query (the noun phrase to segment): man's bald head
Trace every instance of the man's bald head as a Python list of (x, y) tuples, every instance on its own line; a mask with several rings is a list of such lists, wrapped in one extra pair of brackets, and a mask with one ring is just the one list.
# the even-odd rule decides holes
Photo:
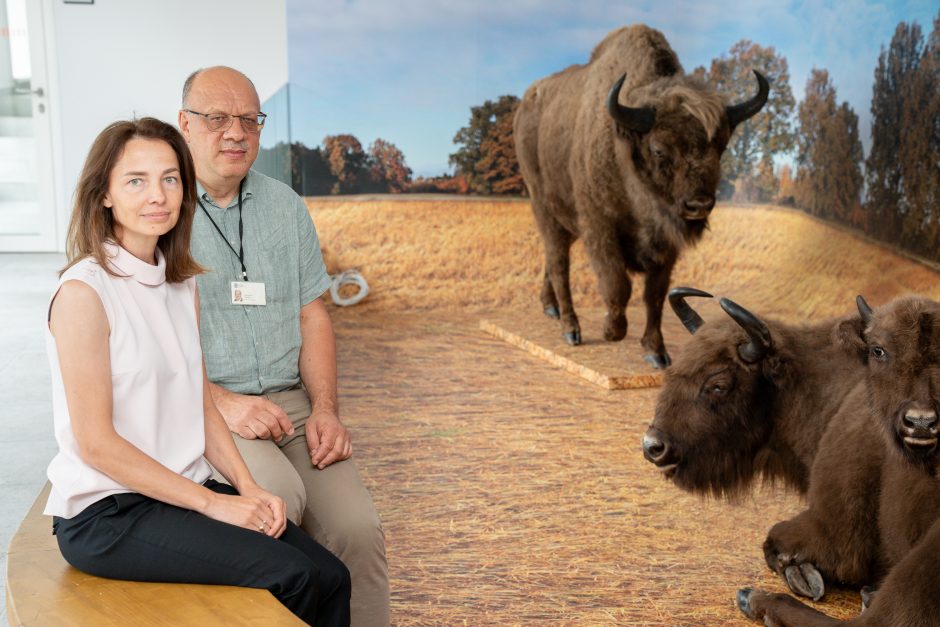
[[(252, 82), (241, 72), (225, 66), (217, 66), (194, 71), (183, 85), (183, 106), (178, 115), (179, 128), (187, 142), (195, 164), (197, 179), (216, 201), (224, 203), (234, 195), (258, 155), (261, 129), (257, 120), (261, 112), (258, 93)], [(251, 121), (246, 130), (245, 121)]]
[(182, 108), (188, 108), (190, 94), (195, 85), (199, 82), (201, 77), (211, 81), (216, 80), (228, 81), (233, 80), (246, 82), (254, 93), (256, 98), (258, 98), (257, 90), (251, 80), (243, 73), (233, 68), (226, 66), (212, 66), (212, 67), (197, 69), (188, 76), (184, 83), (182, 91)]

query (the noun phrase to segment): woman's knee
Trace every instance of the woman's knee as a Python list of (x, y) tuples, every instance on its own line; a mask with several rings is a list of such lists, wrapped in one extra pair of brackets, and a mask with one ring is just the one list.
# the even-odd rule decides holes
[(291, 558), (279, 564), (278, 573), (279, 581), (269, 589), (289, 607), (299, 601), (304, 604), (310, 603), (314, 599), (330, 599), (348, 602), (351, 594), (351, 579), (350, 574), (344, 563), (334, 556), (325, 552), (314, 559), (299, 552)]

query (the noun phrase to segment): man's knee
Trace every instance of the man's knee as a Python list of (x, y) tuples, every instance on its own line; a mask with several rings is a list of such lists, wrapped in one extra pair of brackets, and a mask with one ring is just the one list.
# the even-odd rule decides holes
[(283, 499), (285, 503), (287, 519), (294, 523), (299, 525), (302, 520), (306, 504), (306, 493), (302, 482), (296, 472), (292, 470), (270, 475), (262, 480), (252, 472), (255, 479), (262, 488)]
[[(357, 560), (385, 559), (385, 541), (384, 532), (377, 514), (373, 507), (365, 511), (354, 509), (343, 511), (335, 511), (328, 513), (306, 511), (304, 522), (308, 531), (335, 554), (347, 561), (355, 554)], [(316, 521), (314, 525), (307, 524), (310, 519), (315, 517)]]

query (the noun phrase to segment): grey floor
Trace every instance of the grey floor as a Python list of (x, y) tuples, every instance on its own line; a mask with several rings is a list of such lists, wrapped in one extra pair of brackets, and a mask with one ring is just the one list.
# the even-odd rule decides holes
[[(19, 524), (45, 481), (45, 468), (56, 451), (53, 430), (48, 363), (46, 357), (43, 324), (46, 306), (57, 279), (56, 272), (64, 263), (64, 256), (56, 254), (0, 254), (0, 375), (0, 457), (3, 469), (0, 480), (0, 567), (5, 574), (8, 545)], [(5, 575), (0, 584), (0, 625), (7, 625)]]

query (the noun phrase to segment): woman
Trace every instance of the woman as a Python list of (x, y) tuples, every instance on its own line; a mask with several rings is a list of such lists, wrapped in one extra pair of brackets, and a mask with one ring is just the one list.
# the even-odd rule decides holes
[[(255, 484), (208, 392), (198, 334), (198, 303), (194, 275), (202, 271), (188, 253), (195, 200), (195, 175), (188, 148), (176, 129), (154, 118), (112, 123), (94, 142), (77, 188), (67, 245), (69, 260), (50, 305), (47, 344), (52, 373), (55, 432), (60, 451), (47, 469), (53, 487), (44, 513), (53, 515), (53, 527), (62, 555), (76, 568), (98, 576), (133, 580), (217, 584), (266, 588), (302, 620), (316, 625), (349, 625), (350, 574), (338, 559), (287, 520), (283, 501)], [(235, 487), (212, 482), (209, 462)]]

